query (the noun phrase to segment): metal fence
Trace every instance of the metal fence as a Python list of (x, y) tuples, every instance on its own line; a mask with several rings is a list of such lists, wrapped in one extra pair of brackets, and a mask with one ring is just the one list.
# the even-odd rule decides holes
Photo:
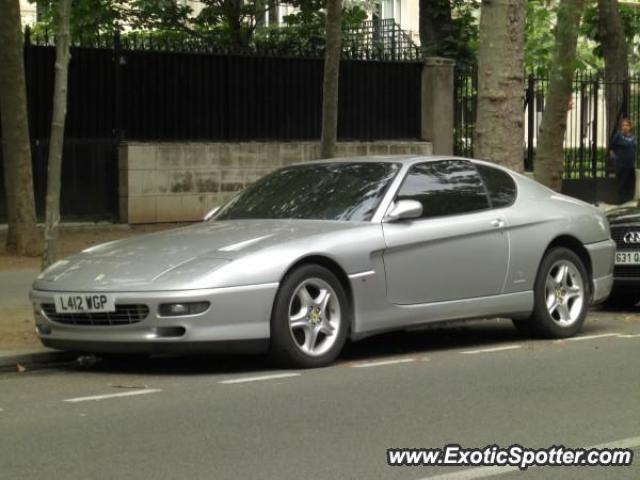
[[(634, 76), (627, 82), (605, 82), (601, 72), (578, 72), (574, 78), (571, 98), (567, 100), (567, 128), (564, 141), (563, 191), (590, 201), (615, 201), (615, 188), (612, 170), (607, 167), (606, 155), (611, 137), (616, 130), (621, 116), (628, 116), (634, 125), (640, 125), (640, 77)], [(477, 104), (477, 70), (473, 68), (455, 70), (455, 154), (473, 156), (473, 137)], [(525, 128), (523, 143), (523, 163), (525, 171), (533, 171), (540, 129), (549, 81), (548, 76), (532, 74), (526, 76), (525, 88), (523, 94), (523, 117)]]
[(343, 33), (343, 54), (349, 58), (388, 60), (419, 60), (421, 56), (421, 50), (414, 42), (409, 34), (400, 27), (394, 19), (375, 19), (363, 22), (360, 26), (351, 28)]
[[(71, 38), (71, 46), (111, 49), (136, 50), (182, 53), (204, 53), (217, 55), (264, 56), (319, 58), (324, 56), (324, 37), (296, 26), (281, 26), (277, 28), (257, 28), (252, 41), (245, 45), (239, 46), (230, 45), (224, 38), (191, 35), (186, 32), (142, 32), (134, 31), (110, 33), (85, 34)], [(375, 18), (343, 29), (342, 36), (342, 57), (349, 60), (402, 61), (416, 61), (421, 59), (421, 49), (416, 44), (408, 31), (403, 30), (393, 18), (385, 19)], [(32, 32), (27, 26), (26, 35), (29, 44), (44, 46), (54, 46), (55, 39), (53, 33), (42, 29)]]
[[(610, 174), (606, 167), (605, 156), (610, 139), (616, 128), (621, 116), (628, 116), (634, 125), (638, 125), (640, 121), (640, 77), (634, 76), (627, 82), (604, 82), (602, 74), (598, 72), (579, 73), (574, 77), (572, 95), (567, 104), (567, 128), (564, 141), (565, 155), (563, 178), (568, 179), (601, 178)], [(473, 68), (456, 70), (455, 81), (455, 154), (473, 156), (473, 140), (477, 103), (477, 71)], [(523, 140), (523, 162), (526, 171), (533, 171), (539, 134), (549, 81), (548, 76), (531, 74), (526, 77), (525, 89), (523, 93), (523, 115), (525, 127), (525, 134)], [(613, 114), (607, 112), (609, 103), (620, 104), (621, 108), (615, 108)]]
[[(114, 138), (136, 140), (197, 140), (220, 141), (255, 140), (311, 140), (320, 138), (323, 59), (222, 55), (144, 50), (127, 50), (117, 43), (114, 49), (73, 47), (70, 66), (66, 137), (71, 138)], [(421, 64), (417, 62), (343, 60), (340, 68), (338, 138), (346, 140), (399, 139), (418, 139), (420, 134), (420, 86)], [(52, 101), (54, 47), (30, 45), (25, 50), (32, 139), (48, 138)]]

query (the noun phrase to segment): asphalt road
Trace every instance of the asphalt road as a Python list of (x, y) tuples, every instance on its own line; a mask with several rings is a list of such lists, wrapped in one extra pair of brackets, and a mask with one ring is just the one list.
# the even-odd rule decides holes
[[(88, 365), (73, 364), (24, 374), (0, 374), (0, 479), (184, 479), (387, 479), (422, 480), (445, 474), (455, 480), (472, 478), (589, 479), (640, 479), (640, 317), (616, 313), (592, 312), (581, 337), (566, 341), (523, 341), (507, 322), (495, 321), (376, 337), (350, 346), (337, 364), (329, 368), (304, 371), (276, 371), (269, 368), (262, 357), (199, 357), (187, 359), (161, 358), (135, 363), (102, 360)], [(438, 448), (453, 442), (467, 448), (495, 444), (504, 447), (517, 443), (525, 447), (627, 445), (635, 450), (635, 464), (629, 467), (534, 467), (525, 472), (467, 467), (391, 467), (386, 464), (386, 450), (391, 447)]]

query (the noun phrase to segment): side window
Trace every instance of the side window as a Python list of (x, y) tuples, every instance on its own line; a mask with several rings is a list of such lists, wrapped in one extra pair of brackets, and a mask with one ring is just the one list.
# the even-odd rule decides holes
[(466, 213), (489, 208), (489, 203), (483, 183), (474, 166), (471, 162), (463, 160), (446, 160), (417, 164), (411, 167), (398, 193), (398, 199), (413, 199), (421, 202), (423, 206), (422, 218), (427, 218)]
[(481, 176), (488, 191), (492, 206), (496, 208), (506, 207), (511, 205), (515, 202), (517, 190), (515, 182), (509, 174), (499, 169), (476, 163), (476, 167)]

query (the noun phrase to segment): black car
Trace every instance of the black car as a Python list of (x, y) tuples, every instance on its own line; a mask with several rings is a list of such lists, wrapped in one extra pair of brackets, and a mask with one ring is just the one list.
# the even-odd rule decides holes
[(611, 234), (617, 246), (615, 258), (614, 277), (614, 287), (607, 303), (612, 306), (623, 307), (631, 307), (640, 301), (640, 207), (625, 207), (610, 211), (607, 215), (611, 229)]

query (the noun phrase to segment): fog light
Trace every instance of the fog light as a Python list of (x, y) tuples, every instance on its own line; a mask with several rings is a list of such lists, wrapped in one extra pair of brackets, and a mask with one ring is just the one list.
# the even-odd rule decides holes
[(37, 332), (42, 335), (48, 335), (52, 333), (52, 331), (51, 329), (48, 325), (38, 324), (37, 323), (36, 328)]
[(179, 303), (161, 304), (159, 307), (159, 315), (167, 317), (172, 316), (179, 316), (196, 315), (205, 312), (209, 308), (210, 304), (209, 302), (187, 302), (185, 303)]

